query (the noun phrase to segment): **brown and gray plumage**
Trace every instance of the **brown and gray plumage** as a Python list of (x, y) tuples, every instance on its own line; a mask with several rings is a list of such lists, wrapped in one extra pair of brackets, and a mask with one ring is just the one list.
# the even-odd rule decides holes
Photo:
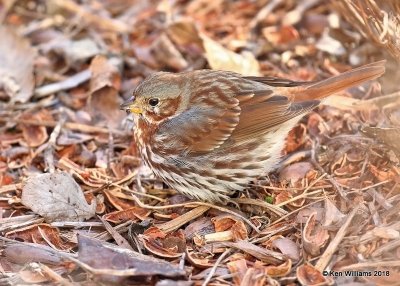
[(274, 169), (279, 161), (287, 134), (296, 124), (302, 116), (320, 104), (321, 99), (348, 88), (376, 78), (384, 73), (384, 61), (379, 61), (318, 82), (296, 82), (283, 79), (267, 77), (248, 77), (232, 72), (208, 70), (199, 70), (174, 74), (163, 72), (156, 73), (144, 80), (135, 90), (132, 98), (120, 107), (135, 114), (136, 126), (134, 130), (136, 141), (144, 161), (166, 184), (184, 194), (194, 198), (206, 201), (223, 201), (236, 190), (243, 190), (249, 181)]

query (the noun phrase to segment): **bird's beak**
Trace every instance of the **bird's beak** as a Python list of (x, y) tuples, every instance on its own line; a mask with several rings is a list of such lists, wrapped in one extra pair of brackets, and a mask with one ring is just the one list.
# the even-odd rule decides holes
[(120, 109), (129, 112), (136, 114), (142, 114), (142, 110), (136, 101), (134, 96), (131, 97), (131, 98), (122, 104), (120, 105)]

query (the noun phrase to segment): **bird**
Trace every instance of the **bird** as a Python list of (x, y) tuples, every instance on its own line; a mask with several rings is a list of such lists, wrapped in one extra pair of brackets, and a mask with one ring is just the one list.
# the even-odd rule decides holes
[(304, 82), (272, 77), (244, 76), (235, 72), (203, 69), (177, 73), (157, 72), (144, 79), (135, 89), (131, 98), (121, 105), (121, 109), (134, 115), (134, 139), (143, 160), (150, 169), (170, 187), (190, 198), (212, 203), (226, 203), (236, 191), (242, 191), (247, 187), (249, 182), (276, 169), (281, 159), (287, 135), (303, 116), (318, 106), (326, 97), (362, 83), (380, 77), (385, 71), (385, 61), (377, 61), (319, 81)]

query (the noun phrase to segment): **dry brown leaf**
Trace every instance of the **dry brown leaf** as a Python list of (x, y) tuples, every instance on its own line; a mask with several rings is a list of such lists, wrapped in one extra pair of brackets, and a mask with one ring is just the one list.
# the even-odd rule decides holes
[(185, 229), (185, 235), (188, 240), (189, 240), (196, 236), (203, 236), (210, 233), (214, 233), (215, 229), (209, 217), (204, 217), (190, 223)]
[(291, 240), (285, 237), (280, 237), (273, 239), (272, 244), (275, 248), (278, 248), (281, 252), (281, 253), (285, 255), (295, 262), (299, 261), (300, 257), (300, 252), (299, 245), (294, 242)]
[(13, 231), (11, 231), (5, 234), (5, 238), (6, 237), (19, 240), (26, 242), (48, 245), (50, 243), (54, 247), (61, 250), (66, 250), (70, 249), (76, 245), (70, 242), (65, 242), (61, 239), (59, 231), (56, 227), (53, 227), (48, 224), (41, 223), (39, 224), (33, 225)]
[(150, 215), (151, 211), (138, 207), (133, 207), (128, 209), (120, 211), (110, 212), (102, 217), (108, 221), (118, 224), (129, 220), (134, 221), (136, 221), (148, 219), (149, 214)]
[(271, 26), (269, 27), (263, 28), (262, 32), (265, 38), (271, 43), (275, 46), (278, 46), (284, 44), (288, 44), (291, 42), (298, 40), (299, 36), (299, 32), (292, 26), (283, 26), (278, 28), (277, 26)]
[(248, 231), (243, 221), (238, 221), (234, 224), (233, 224), (231, 228), (233, 240), (235, 241), (244, 240), (248, 239)]
[(305, 250), (311, 255), (315, 256), (319, 255), (322, 249), (328, 241), (329, 237), (328, 231), (324, 229), (319, 225), (317, 224), (316, 213), (312, 213), (304, 227), (303, 236), (303, 245)]
[(187, 258), (191, 265), (192, 265), (201, 269), (207, 269), (211, 268), (214, 264), (214, 263), (215, 262), (208, 258), (209, 256), (210, 255), (198, 252), (190, 251), (186, 250), (186, 252)]
[(36, 259), (33, 261), (37, 262), (54, 265), (58, 265), (62, 263), (62, 261), (60, 257), (49, 251), (30, 245), (21, 245), (15, 244), (13, 245), (9, 245), (4, 248), (3, 253), (7, 258), (10, 262), (22, 265), (32, 262), (32, 256)]
[(246, 51), (239, 54), (229, 50), (203, 33), (199, 31), (193, 22), (187, 21), (182, 21), (171, 24), (168, 29), (168, 34), (172, 39), (174, 41), (181, 45), (188, 45), (193, 44), (198, 47), (201, 46), (204, 51), (204, 55), (212, 69), (217, 70), (223, 70), (236, 72), (245, 75), (249, 75), (256, 76), (260, 75), (260, 67), (258, 62), (252, 53)]
[(184, 69), (188, 66), (188, 62), (184, 58), (177, 48), (173, 44), (166, 34), (163, 34), (152, 44), (151, 51), (158, 63), (166, 67), (174, 69), (172, 70), (180, 71)]
[(142, 255), (142, 254), (118, 247), (108, 243), (81, 235), (78, 236), (79, 254), (78, 259), (96, 269), (108, 269), (118, 271), (123, 271), (123, 273), (118, 275), (112, 275), (112, 273), (108, 275), (96, 274), (95, 278), (111, 283), (121, 283), (124, 278), (132, 276), (152, 276), (159, 275), (163, 277), (185, 277), (185, 271), (170, 263), (147, 255)]
[(263, 248), (252, 243), (247, 241), (239, 241), (235, 242), (223, 242), (222, 245), (225, 245), (229, 247), (233, 247), (251, 255), (262, 261), (266, 263), (271, 263), (269, 264), (277, 265), (285, 261), (286, 257), (280, 253)]
[(321, 271), (318, 270), (312, 266), (307, 264), (306, 264), (299, 266), (296, 271), (296, 274), (297, 278), (301, 285), (308, 286), (325, 286), (332, 285), (334, 284), (334, 280), (330, 277), (326, 277), (322, 275)]
[(59, 221), (82, 221), (85, 219), (89, 219), (95, 215), (96, 203), (94, 200), (89, 206), (86, 201), (80, 186), (76, 183), (72, 176), (65, 172), (56, 172), (58, 173), (47, 174), (43, 174), (29, 178), (23, 188), (22, 197), (22, 204), (23, 204), (45, 218), (48, 222)]
[(143, 234), (147, 237), (153, 239), (161, 238), (165, 238), (167, 234), (161, 230), (157, 227), (156, 226), (152, 226), (145, 230)]
[(276, 266), (269, 266), (265, 267), (265, 273), (270, 276), (273, 277), (283, 277), (289, 274), (292, 269), (292, 263), (291, 259), (288, 259), (287, 261), (280, 265)]
[(38, 271), (38, 269), (32, 269), (29, 266), (23, 269), (18, 272), (19, 277), (23, 280), (23, 282), (31, 284), (35, 284), (37, 285), (39, 283), (51, 282), (51, 278), (46, 275), (45, 274)]
[(372, 269), (374, 273), (378, 274), (380, 275), (365, 276), (366, 280), (371, 282), (373, 285), (386, 286), (396, 286), (400, 285), (400, 274), (398, 270), (394, 268), (391, 269), (386, 267), (380, 267)]
[(400, 128), (398, 127), (389, 127), (385, 128), (381, 127), (372, 127), (364, 126), (361, 130), (361, 132), (365, 134), (367, 136), (372, 138), (376, 138), (378, 141), (382, 142), (390, 147), (399, 155), (400, 155)]
[(238, 218), (232, 215), (224, 214), (213, 217), (211, 220), (214, 225), (215, 229), (216, 232), (220, 232), (231, 229), (231, 228), (236, 222), (240, 221)]
[(293, 184), (301, 180), (306, 177), (308, 173), (314, 170), (314, 169), (313, 165), (309, 162), (298, 162), (285, 167), (280, 173), (279, 176), (279, 180), (283, 182), (285, 181), (290, 183)]
[(104, 191), (104, 194), (107, 199), (111, 204), (113, 207), (120, 211), (126, 210), (132, 208), (134, 205), (135, 204), (131, 201), (126, 200), (118, 197), (118, 192), (114, 192), (109, 190), (105, 190), (107, 191)]
[[(22, 132), (24, 138), (26, 143), (31, 147), (37, 147), (43, 144), (48, 139), (48, 135), (46, 127), (41, 125), (20, 124)], [(20, 116), (20, 119), (25, 120), (37, 121), (38, 122), (46, 120), (52, 119), (50, 115), (44, 110), (40, 112), (33, 114), (25, 113)]]
[(167, 234), (164, 238), (154, 238), (147, 236), (146, 232), (140, 236), (144, 247), (151, 253), (160, 257), (167, 258), (176, 258), (181, 256), (184, 251), (185, 253), (186, 245), (185, 238), (182, 230), (175, 231), (177, 232)]
[(286, 144), (285, 151), (288, 153), (295, 151), (301, 147), (305, 142), (307, 131), (306, 127), (302, 124), (299, 124), (289, 132), (289, 133), (286, 140)]
[(398, 230), (388, 227), (377, 227), (372, 230), (372, 234), (376, 236), (377, 237), (385, 239), (396, 239), (400, 237), (400, 234)]
[(371, 164), (368, 165), (370, 171), (377, 180), (381, 182), (388, 180), (392, 180), (394, 181), (398, 180), (400, 181), (398, 170), (396, 171), (395, 167), (389, 168), (391, 169), (383, 168), (379, 168)]
[(215, 70), (220, 70), (231, 71), (239, 73), (243, 75), (252, 76), (260, 76), (260, 67), (258, 62), (252, 53), (245, 51), (240, 54), (234, 52), (227, 49), (220, 44), (203, 34), (199, 34), (202, 39), (205, 52), (205, 56), (211, 68)]
[(339, 211), (339, 210), (329, 199), (325, 199), (325, 212), (323, 226), (327, 227), (330, 226), (339, 224), (346, 216), (346, 215)]
[(248, 268), (246, 272), (240, 285), (243, 286), (261, 286), (266, 285), (266, 277), (264, 273), (263, 269), (257, 268)]
[(228, 268), (230, 272), (233, 276), (233, 281), (235, 284), (236, 285), (241, 285), (241, 283), (248, 269), (247, 264), (245, 259), (236, 259), (238, 260), (231, 261), (227, 263)]
[(198, 48), (199, 52), (204, 52), (202, 41), (199, 35), (198, 30), (194, 24), (190, 21), (179, 21), (172, 23), (168, 26), (167, 33), (172, 40), (178, 45), (184, 47), (188, 49), (194, 49)]
[(0, 47), (0, 90), (4, 90), (6, 95), (11, 99), (11, 102), (19, 102), (24, 103), (28, 101), (33, 94), (34, 83), (33, 68), (33, 63), (36, 51), (31, 47), (29, 42), (16, 34), (16, 32), (9, 27), (1, 26), (0, 31), (1, 44)]
[(103, 56), (99, 55), (91, 61), (90, 69), (92, 76), (90, 82), (90, 87), (89, 108), (93, 117), (97, 121), (105, 121), (106, 125), (114, 128), (118, 127), (125, 116), (125, 114), (118, 109), (122, 101), (118, 94), (121, 88), (121, 76), (119, 71), (115, 64)]

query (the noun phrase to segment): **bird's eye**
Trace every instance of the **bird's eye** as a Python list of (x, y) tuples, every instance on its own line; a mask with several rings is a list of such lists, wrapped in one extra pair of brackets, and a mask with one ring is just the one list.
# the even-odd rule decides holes
[(157, 106), (159, 102), (159, 99), (157, 98), (153, 98), (149, 99), (149, 105), (153, 107)]

